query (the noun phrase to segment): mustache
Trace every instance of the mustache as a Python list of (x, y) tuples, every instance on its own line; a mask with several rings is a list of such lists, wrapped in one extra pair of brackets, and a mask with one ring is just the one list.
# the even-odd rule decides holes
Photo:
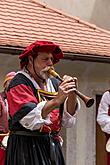
[(54, 70), (54, 69), (53, 65), (52, 67), (45, 67), (43, 70), (42, 68), (42, 72), (47, 72), (50, 68)]
[(40, 71), (40, 75), (41, 75), (43, 79), (47, 79), (51, 77), (52, 77), (48, 72), (49, 69), (52, 68), (54, 71), (54, 67), (48, 67), (49, 66), (46, 67)]

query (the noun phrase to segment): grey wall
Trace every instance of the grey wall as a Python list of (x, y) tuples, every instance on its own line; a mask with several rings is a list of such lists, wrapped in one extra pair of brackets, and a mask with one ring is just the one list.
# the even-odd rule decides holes
[(108, 0), (59, 0), (61, 1), (56, 0), (52, 1), (53, 0), (39, 0), (39, 1), (47, 4), (64, 12), (71, 15), (76, 16), (85, 21), (95, 24), (100, 27), (105, 29), (110, 30), (110, 21), (109, 17), (110, 13), (110, 1)]
[(9, 55), (3, 54), (0, 53), (0, 85), (1, 83), (0, 88), (2, 90), (3, 83), (5, 75), (9, 72), (12, 71), (17, 71), (19, 67), (18, 57), (16, 56)]

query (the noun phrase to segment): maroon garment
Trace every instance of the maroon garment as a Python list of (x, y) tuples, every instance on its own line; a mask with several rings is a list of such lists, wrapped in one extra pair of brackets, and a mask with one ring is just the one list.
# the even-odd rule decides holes
[[(6, 133), (8, 132), (8, 114), (5, 104), (4, 98), (2, 96), (3, 93), (1, 93), (0, 96), (0, 133), (3, 133), (1, 132)], [(4, 165), (5, 155), (5, 149), (2, 147), (0, 147), (0, 165)], [(0, 136), (0, 143), (1, 143), (4, 137), (5, 136)]]
[(107, 153), (107, 165), (110, 165), (110, 153)]
[[(107, 154), (107, 165), (110, 165), (110, 153), (108, 151)], [(110, 135), (108, 134), (106, 134), (106, 143), (110, 137)], [(108, 112), (108, 116), (110, 116), (110, 106), (109, 104)], [(110, 90), (109, 89), (109, 91), (110, 91)]]
[(8, 132), (8, 112), (5, 104), (4, 97), (3, 99), (1, 92), (0, 94), (0, 132), (4, 132), (4, 133)]
[[(108, 151), (107, 154), (107, 165), (110, 165), (110, 153)], [(105, 134), (106, 136), (106, 144), (107, 142), (110, 137), (110, 135), (109, 134)]]
[[(0, 165), (4, 165), (5, 155), (6, 152), (4, 151), (6, 150), (0, 147)], [(0, 137), (0, 144), (1, 142), (4, 137), (2, 137), (4, 136)]]

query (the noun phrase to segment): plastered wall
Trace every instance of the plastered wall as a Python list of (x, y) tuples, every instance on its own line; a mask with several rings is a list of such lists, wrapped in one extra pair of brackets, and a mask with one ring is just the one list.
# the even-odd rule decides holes
[(110, 30), (110, 21), (109, 17), (110, 13), (110, 1), (108, 0), (59, 0), (61, 1), (56, 0), (52, 1), (53, 0), (39, 0), (39, 1), (47, 4), (64, 12), (71, 15), (76, 16), (83, 20), (96, 25), (100, 27), (105, 29)]

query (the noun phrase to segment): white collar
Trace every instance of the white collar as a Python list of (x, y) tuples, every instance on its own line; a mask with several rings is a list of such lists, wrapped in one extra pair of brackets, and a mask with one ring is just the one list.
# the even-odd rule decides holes
[[(33, 84), (36, 89), (41, 89), (37, 83), (34, 79), (33, 77), (32, 77), (27, 73), (23, 70), (19, 71), (18, 70), (17, 74), (20, 73), (27, 77)], [(55, 92), (55, 90), (52, 83), (51, 79), (48, 78), (46, 81), (46, 85), (48, 93), (49, 92)]]

